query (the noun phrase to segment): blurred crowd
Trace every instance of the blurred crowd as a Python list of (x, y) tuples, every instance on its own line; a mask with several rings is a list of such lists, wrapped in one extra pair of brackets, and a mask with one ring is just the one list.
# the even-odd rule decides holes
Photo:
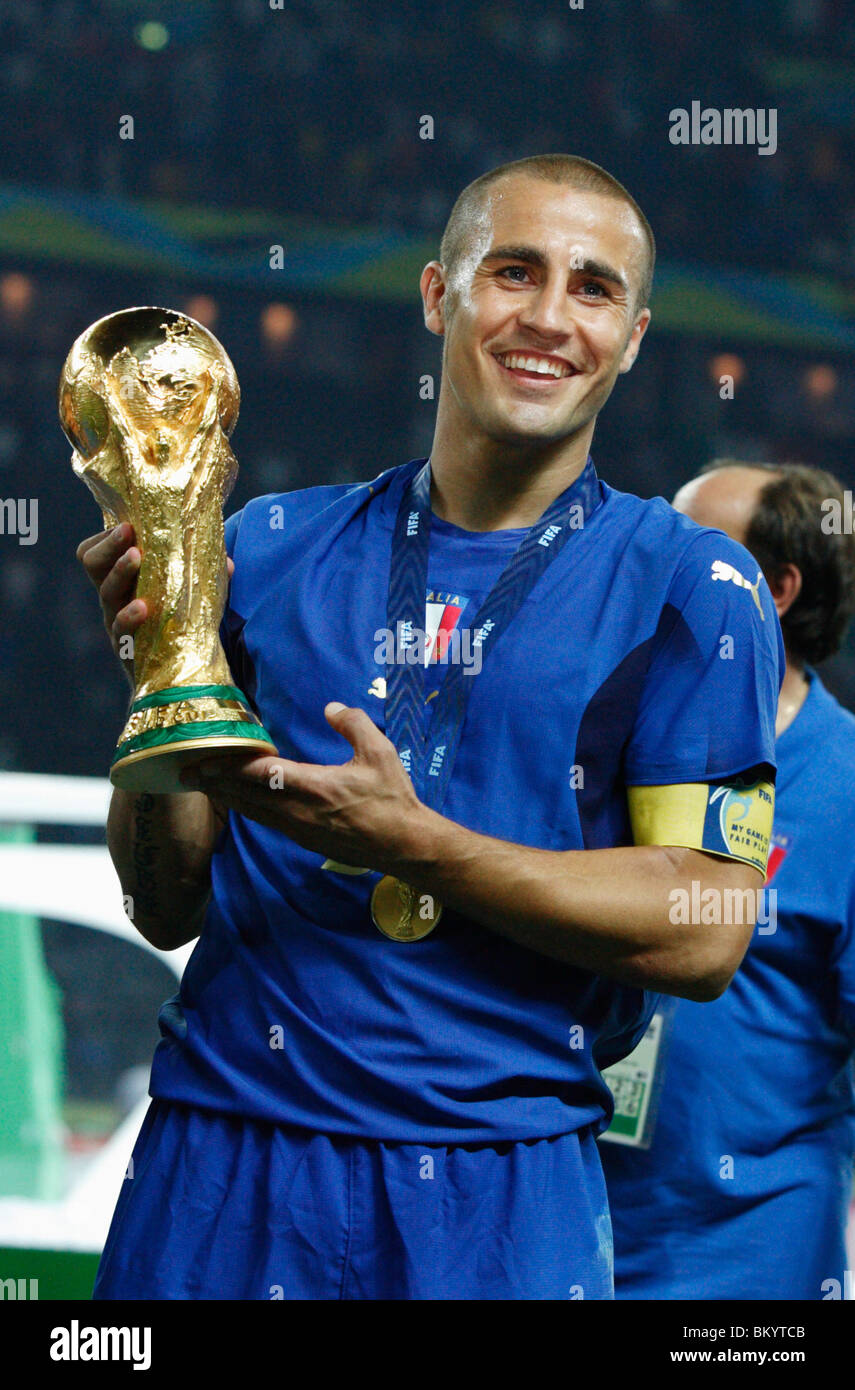
[[(672, 258), (821, 271), (855, 279), (855, 83), (855, 8), (846, 0), (647, 0), (560, 0), (532, 9), (512, 0), (377, 3), (369, 0), (161, 0), (142, 7), (129, 0), (5, 0), (0, 9), (0, 122), (4, 143), (3, 178), (79, 191), (262, 206), (323, 217), (436, 232), (458, 188), (501, 160), (553, 149), (584, 153), (617, 174), (651, 215), (663, 253)], [(778, 110), (777, 151), (772, 158), (742, 147), (673, 147), (669, 141), (669, 112), (698, 100), (705, 106)], [(120, 117), (134, 116), (134, 141), (118, 139)], [(433, 118), (433, 139), (420, 139), (424, 115)]]
[[(103, 314), (139, 301), (161, 303), (206, 317), (235, 362), (242, 390), (241, 415), (231, 441), (241, 469), (228, 513), (254, 495), (328, 482), (366, 479), (430, 450), (435, 401), (422, 398), (424, 376), (440, 379), (440, 343), (424, 329), (415, 291), (412, 306), (310, 299), (289, 306), (287, 341), (264, 332), (283, 315), (271, 315), (261, 297), (233, 291), (199, 299), (176, 281), (139, 285), (111, 274), (49, 270), (26, 275), (0, 272), (0, 498), (37, 500), (38, 543), (21, 545), (13, 534), (0, 535), (0, 769), (103, 775), (124, 718), (128, 694), (100, 625), (97, 600), (74, 557), (78, 541), (102, 527), (96, 502), (70, 468), (71, 449), (61, 432), (56, 411), (56, 388), (63, 360), (75, 336)], [(633, 371), (620, 379), (598, 425), (592, 454), (602, 476), (614, 486), (646, 496), (669, 496), (713, 456), (802, 461), (822, 465), (855, 489), (855, 373), (849, 360), (748, 345), (742, 349), (650, 331)], [(855, 706), (855, 665), (850, 657), (841, 668), (840, 693)], [(721, 376), (733, 379), (733, 398), (722, 397)]]
[[(709, 7), (683, 0), (583, 0), (528, 9), (509, 0), (373, 3), (362, 0), (150, 0), (5, 0), (0, 7), (0, 182), (53, 190), (272, 210), (350, 226), (376, 224), (438, 237), (454, 196), (467, 181), (500, 161), (551, 148), (583, 152), (620, 176), (649, 212), (663, 259), (825, 273), (843, 287), (855, 279), (855, 9), (843, 0), (719, 0)], [(0, 536), (0, 768), (102, 773), (124, 715), (125, 693), (98, 627), (96, 603), (73, 559), (76, 543), (100, 525), (94, 501), (72, 476), (55, 412), (55, 383), (72, 338), (102, 314), (134, 302), (166, 303), (200, 316), (220, 335), (238, 368), (244, 403), (234, 445), (243, 470), (231, 507), (255, 493), (368, 476), (429, 450), (433, 404), (418, 393), (425, 372), (439, 379), (439, 345), (424, 332), (414, 286), (413, 306), (315, 298), (270, 306), (259, 294), (201, 285), (193, 295), (185, 280), (30, 264), (0, 263), (0, 497), (39, 498), (39, 542), (30, 548)], [(669, 495), (712, 456), (725, 454), (816, 462), (855, 486), (855, 373), (846, 357), (734, 345), (716, 337), (670, 337), (653, 328), (634, 371), (620, 382), (598, 428), (594, 456), (608, 482), (647, 495)], [(711, 105), (778, 109), (777, 153), (769, 157), (743, 147), (675, 147), (668, 141), (669, 111), (696, 101)], [(841, 691), (855, 702), (851, 660), (843, 674)], [(134, 116), (134, 140), (119, 140), (120, 119)], [(721, 399), (722, 374), (734, 377), (734, 399)], [(426, 115), (433, 118), (433, 139), (419, 139)]]

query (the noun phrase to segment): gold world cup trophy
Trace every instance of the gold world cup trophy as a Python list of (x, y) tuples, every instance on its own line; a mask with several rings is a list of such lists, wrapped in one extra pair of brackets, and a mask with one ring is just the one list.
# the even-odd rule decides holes
[(130, 791), (185, 792), (178, 778), (181, 768), (207, 754), (228, 751), (276, 754), (275, 745), (234, 682), (219, 637), (228, 584), (222, 510), (239, 472), (228, 440), (238, 417), (240, 393), (234, 367), (219, 341), (203, 325), (173, 310), (139, 306), (102, 317), (75, 340), (64, 365), (59, 384), (59, 421), (73, 448), (72, 469), (86, 483), (101, 508), (105, 527), (130, 521), (141, 556), (137, 590), (146, 602), (149, 614), (132, 641), (136, 693), (109, 772), (112, 784)]

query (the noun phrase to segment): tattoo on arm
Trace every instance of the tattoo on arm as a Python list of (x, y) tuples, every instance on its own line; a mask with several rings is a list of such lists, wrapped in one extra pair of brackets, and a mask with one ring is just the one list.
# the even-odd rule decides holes
[(154, 801), (153, 794), (143, 792), (134, 802), (134, 829), (133, 860), (135, 871), (135, 885), (133, 896), (135, 907), (147, 915), (158, 915), (158, 906), (156, 867), (158, 848), (154, 842), (152, 820)]

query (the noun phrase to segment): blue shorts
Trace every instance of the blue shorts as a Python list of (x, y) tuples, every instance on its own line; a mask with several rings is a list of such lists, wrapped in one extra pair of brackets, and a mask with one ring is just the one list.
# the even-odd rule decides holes
[(486, 1145), (387, 1143), (312, 1133), (154, 1100), (147, 1112), (119, 1198), (97, 1276), (94, 1297), (101, 1300), (442, 1299), (552, 1300), (613, 1298), (611, 1228), (598, 1152), (591, 1129), (547, 1139)]

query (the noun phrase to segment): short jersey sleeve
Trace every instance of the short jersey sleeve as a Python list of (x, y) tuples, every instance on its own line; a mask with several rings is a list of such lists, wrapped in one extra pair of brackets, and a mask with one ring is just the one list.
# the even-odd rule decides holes
[[(230, 607), (228, 595), (219, 631), (220, 640), (233, 676), (238, 678), (235, 670), (236, 656), (234, 640), (236, 629), (235, 617)], [(226, 552), (229, 558), (233, 559), (243, 511), (239, 511), (227, 518), (224, 527)], [(229, 596), (232, 589), (229, 584)]]
[(234, 558), (234, 550), (238, 532), (243, 514), (242, 510), (232, 514), (224, 521), (225, 544), (227, 553), (230, 558)]
[(757, 768), (756, 782), (763, 773), (774, 780), (777, 700), (785, 665), (783, 642), (774, 603), (759, 568), (750, 553), (722, 533), (700, 528), (676, 568), (660, 617), (624, 763), (624, 776), (627, 787), (719, 782)]

